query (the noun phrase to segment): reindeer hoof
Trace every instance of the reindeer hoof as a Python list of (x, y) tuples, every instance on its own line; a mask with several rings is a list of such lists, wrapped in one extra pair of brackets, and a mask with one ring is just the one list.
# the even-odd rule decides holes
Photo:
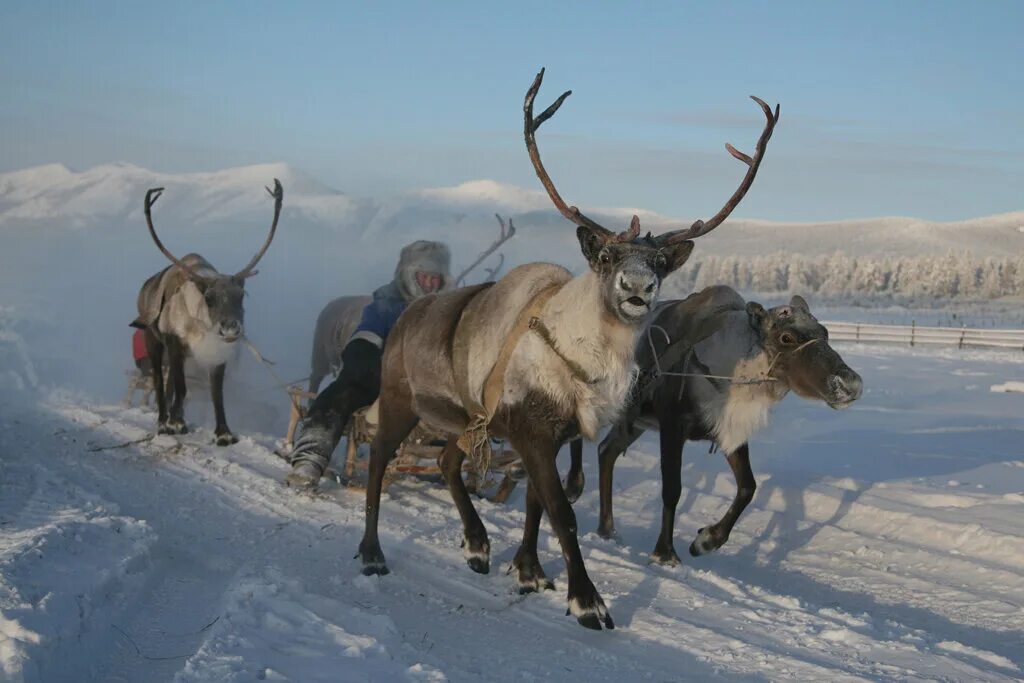
[(384, 556), (378, 545), (376, 548), (369, 547), (364, 549), (361, 543), (360, 549), (356, 556), (362, 560), (362, 565), (361, 574), (368, 576), (376, 575), (383, 576), (389, 574), (390, 570), (387, 568)]
[(239, 440), (237, 436), (230, 432), (227, 432), (216, 435), (215, 444), (222, 447), (238, 443)]
[(463, 553), (469, 567), (475, 572), (481, 574), (488, 574), (490, 570), (490, 547), (488, 542), (478, 543), (475, 544), (464, 538), (462, 545), (463, 549)]
[(681, 560), (673, 547), (665, 548), (656, 547), (650, 557), (652, 563), (668, 567), (675, 567), (681, 564)]
[(490, 570), (490, 566), (489, 559), (487, 559), (476, 557), (467, 558), (467, 565), (475, 572), (481, 574), (488, 574)]
[(566, 613), (576, 616), (578, 623), (585, 628), (599, 631), (603, 628), (610, 630), (615, 628), (614, 623), (600, 596), (595, 593), (592, 599), (592, 604), (584, 607), (580, 600), (574, 598), (569, 600), (569, 606)]
[(600, 524), (597, 530), (598, 535), (605, 540), (613, 540), (617, 538), (617, 533), (614, 524), (606, 525)]
[(583, 493), (585, 484), (585, 478), (581, 472), (580, 475), (571, 479), (567, 478), (564, 483), (564, 491), (570, 503), (575, 503)]
[(547, 590), (555, 590), (555, 582), (543, 576), (525, 579), (521, 576), (518, 580), (518, 595), (527, 595), (533, 593), (538, 593)]
[(689, 549), (691, 556), (697, 557), (711, 553), (721, 547), (727, 539), (720, 539), (715, 536), (710, 527), (700, 528), (694, 541), (690, 544)]
[(157, 433), (161, 435), (179, 435), (189, 433), (186, 425), (183, 421), (169, 420), (166, 422), (158, 425)]

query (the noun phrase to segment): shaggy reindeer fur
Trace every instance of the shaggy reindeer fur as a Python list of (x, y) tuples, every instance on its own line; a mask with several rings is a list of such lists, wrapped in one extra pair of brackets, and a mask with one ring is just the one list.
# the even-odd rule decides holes
[[(643, 338), (637, 355), (645, 370), (653, 365), (651, 340), (660, 354), (666, 345), (657, 328), (662, 328), (674, 341), (712, 317), (715, 331), (699, 342), (680, 361), (662, 369), (691, 376), (664, 376), (649, 395), (638, 398), (635, 423), (615, 426), (599, 446), (601, 510), (599, 533), (607, 539), (615, 534), (612, 512), (612, 471), (616, 458), (647, 429), (659, 429), (661, 438), (664, 507), (661, 533), (652, 557), (665, 565), (679, 563), (672, 541), (676, 505), (681, 491), (680, 473), (682, 448), (685, 441), (710, 441), (723, 451), (737, 479), (737, 496), (724, 517), (716, 524), (701, 530), (689, 550), (694, 556), (711, 552), (725, 543), (737, 519), (753, 496), (756, 485), (749, 463), (749, 439), (769, 421), (772, 408), (792, 390), (803, 397), (822, 401), (837, 409), (847, 407), (862, 394), (861, 379), (828, 344), (827, 330), (818, 323), (801, 297), (793, 297), (790, 304), (766, 310), (758, 304), (745, 302), (732, 288), (720, 286), (707, 289), (685, 300), (664, 305), (653, 323), (650, 340)], [(581, 451), (574, 443), (572, 468), (567, 478), (568, 493), (575, 501), (583, 487)]]

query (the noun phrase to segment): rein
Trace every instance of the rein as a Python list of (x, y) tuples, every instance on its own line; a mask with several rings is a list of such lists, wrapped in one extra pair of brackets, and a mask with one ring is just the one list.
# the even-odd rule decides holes
[(275, 363), (264, 357), (247, 336), (243, 335), (241, 339), (257, 360), (266, 367), (271, 376), (286, 392), (293, 407), (301, 414), (301, 406), (295, 394), (288, 390), (289, 384), (286, 384), (278, 374), (274, 371), (273, 367)]
[(666, 344), (671, 344), (671, 337), (663, 327), (651, 324), (646, 331), (647, 340), (650, 346), (655, 365), (654, 372), (654, 379), (663, 376), (692, 377), (727, 381), (735, 385), (757, 385), (780, 381), (770, 375), (780, 357), (784, 354), (794, 354), (819, 341), (818, 339), (810, 339), (792, 350), (777, 352), (771, 360), (763, 378), (754, 379), (715, 375), (703, 373), (685, 373), (662, 370), (651, 333), (652, 328), (660, 331), (666, 340)]

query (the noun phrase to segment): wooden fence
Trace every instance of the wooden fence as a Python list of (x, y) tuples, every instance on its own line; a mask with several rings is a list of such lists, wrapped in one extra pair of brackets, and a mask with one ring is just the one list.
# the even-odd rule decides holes
[(872, 324), (841, 322), (822, 322), (829, 331), (830, 340), (839, 341), (874, 342), (895, 344), (956, 346), (960, 348), (993, 348), (1024, 351), (1024, 330), (1004, 329), (988, 329), (941, 327)]

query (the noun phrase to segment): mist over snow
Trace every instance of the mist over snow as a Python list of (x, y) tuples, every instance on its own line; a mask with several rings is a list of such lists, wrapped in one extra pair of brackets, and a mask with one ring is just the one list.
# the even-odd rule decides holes
[[(148, 236), (141, 207), (148, 187), (166, 188), (153, 210), (156, 227), (168, 249), (180, 256), (196, 250), (224, 272), (240, 269), (266, 238), (273, 206), (263, 187), (279, 178), (286, 195), (277, 237), (247, 285), (247, 336), (274, 362), (278, 377), (292, 381), (306, 376), (314, 320), (326, 301), (341, 295), (367, 293), (390, 279), (399, 248), (416, 239), (440, 239), (451, 245), (455, 273), (491, 243), (497, 235), (496, 212), (513, 219), (519, 233), (502, 248), (506, 269), (533, 260), (554, 261), (577, 272), (583, 267), (573, 227), (553, 209), (544, 191), (479, 180), (383, 198), (354, 197), (329, 187), (286, 163), (269, 163), (202, 173), (166, 174), (119, 162), (77, 172), (57, 163), (0, 175), (0, 304), (13, 311), (7, 322), (21, 327), (44, 384), (60, 384), (113, 400), (124, 390), (124, 370), (130, 367), (129, 342), (137, 292), (144, 279), (168, 265)], [(789, 273), (791, 261), (821, 262), (827, 270), (842, 262), (851, 272), (842, 282), (843, 291), (857, 290), (856, 263), (884, 263), (903, 258), (943, 258), (953, 251), (962, 259), (995, 259), (1024, 254), (1024, 211), (953, 223), (930, 223), (909, 218), (858, 219), (819, 224), (793, 224), (733, 219), (699, 242), (688, 268), (666, 285), (670, 295), (683, 295), (714, 280), (745, 289), (829, 294), (822, 277)], [(282, 396), (267, 373), (243, 350), (227, 392), (245, 392), (254, 406), (252, 415), (232, 419), (244, 430), (247, 421), (285, 420), (277, 408)], [(639, 208), (583, 207), (586, 212), (610, 228), (624, 229), (633, 213), (640, 215), (643, 228), (656, 232), (689, 224), (695, 217), (668, 218)], [(732, 188), (723, 188), (721, 197), (709, 197), (703, 209), (710, 216)], [(209, 411), (205, 399), (190, 400), (190, 411)]]

